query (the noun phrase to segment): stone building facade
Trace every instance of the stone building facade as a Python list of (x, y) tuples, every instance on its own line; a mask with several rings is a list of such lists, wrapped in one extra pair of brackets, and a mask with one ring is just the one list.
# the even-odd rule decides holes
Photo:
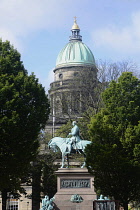
[(69, 41), (59, 53), (56, 62), (56, 66), (54, 70), (54, 82), (51, 83), (49, 93), (51, 109), (50, 119), (49, 120), (46, 129), (53, 136), (56, 130), (62, 125), (66, 123), (69, 119), (76, 120), (82, 116), (82, 114), (86, 109), (90, 103), (90, 100), (93, 100), (94, 96), (93, 86), (95, 86), (97, 79), (97, 69), (95, 65), (95, 60), (93, 54), (89, 48), (82, 42), (82, 37), (80, 34), (80, 30), (75, 18), (71, 31), (72, 35), (70, 37)]

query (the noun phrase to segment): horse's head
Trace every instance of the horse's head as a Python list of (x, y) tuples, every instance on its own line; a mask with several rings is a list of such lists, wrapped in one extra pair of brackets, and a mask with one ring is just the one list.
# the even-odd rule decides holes
[(53, 139), (51, 139), (48, 144), (48, 148), (52, 150), (54, 151), (52, 152), (57, 152), (58, 151), (56, 143), (51, 140)]
[(48, 144), (49, 149), (51, 149), (55, 152), (57, 152), (59, 149), (61, 151), (66, 150), (66, 142), (67, 138), (55, 137), (51, 139)]

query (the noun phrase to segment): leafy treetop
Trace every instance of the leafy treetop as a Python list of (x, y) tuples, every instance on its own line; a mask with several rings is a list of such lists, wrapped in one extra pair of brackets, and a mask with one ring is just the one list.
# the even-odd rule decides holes
[(119, 77), (118, 81), (112, 81), (109, 86), (104, 92), (102, 96), (105, 107), (98, 113), (93, 117), (91, 118), (91, 122), (89, 126), (90, 136), (92, 141), (91, 145), (87, 146), (86, 152), (87, 156), (87, 165), (90, 172), (94, 174), (95, 178), (95, 186), (102, 194), (112, 196), (121, 202), (126, 210), (128, 202), (132, 201), (137, 200), (140, 194), (140, 140), (139, 142), (140, 136), (140, 83), (139, 79), (134, 76), (131, 72), (125, 72)]
[(20, 59), (20, 55), (8, 41), (4, 42), (0, 41), (0, 172), (0, 190), (7, 189), (16, 188), (16, 182), (18, 186), (20, 178), (26, 173), (31, 161), (35, 158), (38, 148), (38, 142), (37, 137), (41, 129), (45, 127), (48, 118), (49, 112), (49, 103), (48, 98), (43, 87), (38, 81), (34, 74), (28, 75)]

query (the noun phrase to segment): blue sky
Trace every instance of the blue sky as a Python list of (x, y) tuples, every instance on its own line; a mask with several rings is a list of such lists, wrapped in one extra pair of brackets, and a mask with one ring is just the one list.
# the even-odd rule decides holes
[(140, 0), (71, 0), (0, 0), (0, 36), (3, 41), (9, 40), (21, 54), (21, 58), (25, 67), (29, 73), (34, 72), (36, 76), (46, 89), (48, 90), (50, 82), (53, 82), (53, 70), (55, 67), (56, 59), (59, 52), (69, 40), (69, 36), (71, 35), (71, 28), (73, 24), (73, 17), (77, 15), (77, 22), (81, 30), (81, 34), (83, 38), (83, 41), (92, 51), (96, 60), (104, 60), (113, 62), (124, 61), (130, 61), (134, 62), (140, 67)]

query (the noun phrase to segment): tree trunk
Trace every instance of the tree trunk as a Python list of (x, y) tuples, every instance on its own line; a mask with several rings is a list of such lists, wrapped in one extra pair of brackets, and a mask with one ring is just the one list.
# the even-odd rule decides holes
[(37, 164), (36, 166), (34, 162), (34, 164), (35, 170), (33, 171), (32, 178), (32, 210), (36, 210), (40, 209), (40, 190), (41, 174), (41, 169)]
[(128, 210), (128, 202), (124, 202), (123, 204), (124, 210)]
[(2, 210), (6, 210), (6, 206), (7, 198), (7, 190), (6, 189), (2, 191)]

